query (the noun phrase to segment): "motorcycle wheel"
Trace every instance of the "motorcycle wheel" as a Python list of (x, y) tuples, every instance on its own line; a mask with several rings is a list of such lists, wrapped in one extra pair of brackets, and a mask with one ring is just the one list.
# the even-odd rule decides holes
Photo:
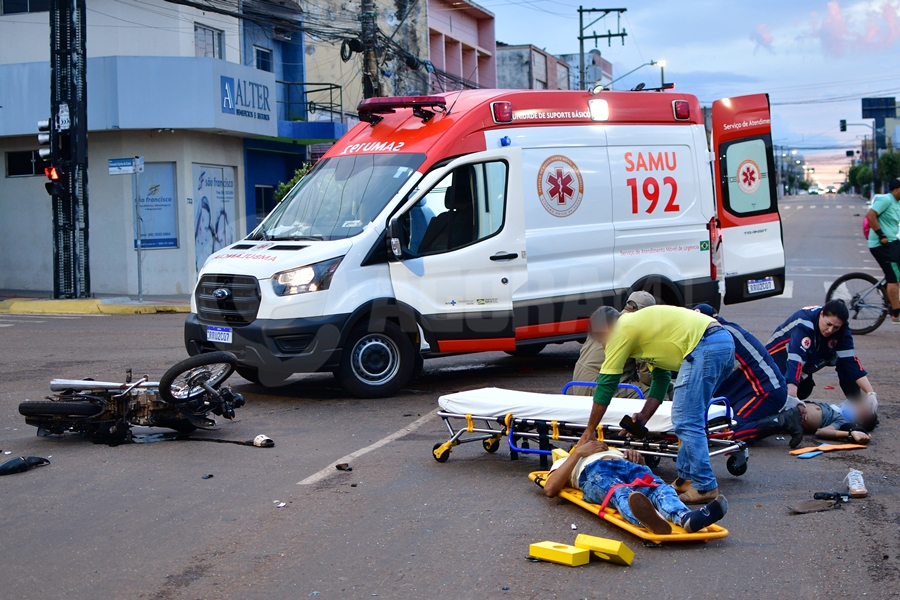
[(206, 393), (205, 388), (200, 384), (204, 382), (215, 389), (222, 384), (234, 371), (238, 363), (237, 358), (231, 353), (219, 351), (193, 356), (178, 363), (166, 371), (160, 380), (159, 387), (160, 394), (164, 400), (178, 404), (187, 402)]
[(94, 416), (98, 414), (102, 411), (102, 407), (96, 405), (86, 401), (29, 401), (21, 403), (18, 408), (20, 414), (27, 417), (56, 416), (66, 416), (81, 417)]

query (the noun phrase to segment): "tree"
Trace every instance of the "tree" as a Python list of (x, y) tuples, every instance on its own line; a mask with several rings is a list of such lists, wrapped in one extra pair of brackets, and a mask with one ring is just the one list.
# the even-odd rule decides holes
[(295, 172), (291, 179), (286, 182), (280, 183), (273, 194), (274, 200), (276, 203), (280, 203), (284, 198), (305, 175), (313, 168), (313, 162), (306, 162), (299, 168)]
[(848, 180), (850, 184), (857, 192), (862, 193), (862, 188), (870, 183), (873, 178), (873, 173), (870, 167), (866, 165), (855, 165), (849, 169), (848, 176)]
[(882, 182), (888, 182), (896, 178), (900, 178), (900, 155), (892, 153), (887, 153), (879, 157), (878, 162), (878, 179)]
[(811, 184), (812, 183), (806, 180), (800, 180), (798, 184), (799, 189), (807, 190), (810, 188)]

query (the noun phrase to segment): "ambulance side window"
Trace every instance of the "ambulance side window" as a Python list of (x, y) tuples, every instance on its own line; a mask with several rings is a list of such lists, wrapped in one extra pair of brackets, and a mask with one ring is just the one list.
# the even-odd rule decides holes
[(400, 217), (401, 239), (405, 255), (424, 256), (451, 251), (480, 241), (492, 236), (501, 230), (504, 218), (507, 181), (507, 163), (500, 161), (460, 166), (445, 177), (433, 188), (410, 210)]

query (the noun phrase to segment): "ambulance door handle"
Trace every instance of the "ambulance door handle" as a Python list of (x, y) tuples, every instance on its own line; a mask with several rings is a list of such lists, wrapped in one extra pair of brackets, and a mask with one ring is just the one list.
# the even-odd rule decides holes
[(491, 256), (489, 260), (496, 261), (506, 261), (518, 258), (518, 254), (516, 253), (500, 252)]

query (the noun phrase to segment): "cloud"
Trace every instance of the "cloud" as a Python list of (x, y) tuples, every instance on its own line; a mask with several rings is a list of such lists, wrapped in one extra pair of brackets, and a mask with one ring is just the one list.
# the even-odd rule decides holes
[(873, 52), (892, 48), (900, 39), (900, 0), (886, 0), (880, 4), (875, 4), (858, 2), (842, 8), (838, 0), (833, 0), (827, 3), (825, 16), (821, 16), (814, 11), (810, 16), (809, 29), (805, 37), (819, 40), (825, 54), (834, 57), (842, 57), (848, 50), (855, 51)]
[(750, 36), (750, 39), (756, 43), (754, 53), (761, 48), (774, 52), (772, 45), (773, 37), (769, 30), (768, 24), (763, 23), (758, 25)]

